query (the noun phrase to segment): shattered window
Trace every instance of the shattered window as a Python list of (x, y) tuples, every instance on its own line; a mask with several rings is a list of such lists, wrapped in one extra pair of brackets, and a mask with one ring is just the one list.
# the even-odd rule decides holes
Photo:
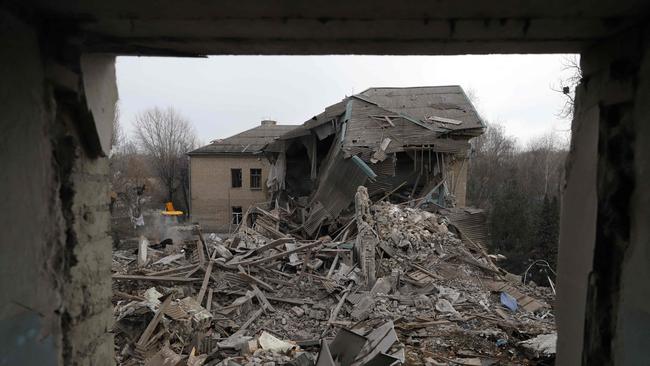
[(242, 207), (240, 206), (233, 206), (231, 209), (232, 220), (232, 224), (240, 224), (242, 220)]
[(231, 169), (231, 178), (232, 188), (238, 188), (242, 187), (242, 170), (240, 169)]
[(261, 187), (261, 180), (262, 170), (260, 169), (250, 169), (250, 188), (253, 189), (260, 189)]

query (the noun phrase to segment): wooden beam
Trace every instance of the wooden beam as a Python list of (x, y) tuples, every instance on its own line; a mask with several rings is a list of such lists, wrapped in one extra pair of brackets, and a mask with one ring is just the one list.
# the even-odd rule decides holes
[(159, 282), (191, 282), (200, 281), (200, 278), (185, 278), (181, 277), (161, 276), (155, 276), (133, 275), (123, 275), (115, 274), (111, 276), (113, 280), (137, 280)]

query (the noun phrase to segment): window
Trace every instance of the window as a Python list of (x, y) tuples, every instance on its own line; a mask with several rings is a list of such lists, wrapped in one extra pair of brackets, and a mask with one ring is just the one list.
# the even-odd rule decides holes
[(232, 188), (238, 188), (242, 187), (242, 170), (240, 169), (231, 169), (231, 184)]
[(233, 206), (231, 209), (232, 223), (237, 225), (241, 223), (242, 219), (242, 207), (240, 206)]
[(260, 169), (250, 169), (250, 188), (253, 189), (261, 189), (261, 182), (262, 170)]

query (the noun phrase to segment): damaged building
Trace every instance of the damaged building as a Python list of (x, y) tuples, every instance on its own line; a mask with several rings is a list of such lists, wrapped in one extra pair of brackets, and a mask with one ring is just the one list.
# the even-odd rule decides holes
[[(420, 55), (580, 53), (582, 79), (576, 89), (571, 144), (563, 190), (558, 268), (557, 297), (552, 304), (557, 315), (557, 365), (646, 364), (650, 332), (649, 272), (649, 187), (650, 125), (647, 121), (650, 95), (650, 44), (647, 1), (529, 2), (413, 1), (396, 6), (387, 0), (368, 3), (332, 2), (320, 3), (257, 1), (227, 3), (198, 1), (160, 2), (9, 1), (0, 6), (4, 33), (0, 31), (3, 123), (0, 185), (5, 197), (1, 218), (4, 243), (0, 257), (2, 296), (0, 318), (3, 323), (0, 355), (7, 364), (114, 365), (116, 361), (114, 321), (111, 300), (119, 295), (111, 290), (119, 273), (110, 267), (119, 262), (111, 258), (109, 207), (109, 154), (115, 103), (118, 99), (114, 60), (121, 55), (202, 57), (208, 55), (331, 55), (335, 54)], [(470, 343), (438, 356), (425, 354), (438, 364), (450, 364), (480, 348)], [(144, 345), (157, 344), (156, 322), (146, 323), (145, 330), (128, 338)], [(527, 335), (494, 311), (489, 317), (513, 336)], [(478, 321), (487, 314), (478, 296), (466, 321)], [(457, 263), (426, 263), (448, 274), (455, 283)], [(385, 299), (381, 309), (406, 311), (416, 306)], [(510, 347), (497, 339), (485, 338), (485, 348)], [(453, 347), (432, 327), (434, 343)], [(151, 318), (167, 324), (171, 319), (155, 306), (157, 314)], [(313, 317), (329, 319), (322, 309), (308, 309)], [(183, 357), (192, 359), (203, 352), (183, 349)], [(482, 323), (476, 323), (475, 336), (486, 336)], [(305, 252), (319, 244), (304, 242), (298, 249)], [(177, 305), (178, 299), (160, 298), (162, 304)], [(199, 287), (200, 278), (179, 276)], [(278, 286), (288, 278), (273, 271)], [(460, 313), (465, 305), (447, 299)], [(445, 318), (421, 321), (432, 326)], [(409, 335), (421, 332), (403, 324)], [(216, 290), (199, 292), (205, 298)], [(253, 324), (247, 320), (237, 330)], [(251, 279), (244, 272), (237, 277)], [(314, 306), (323, 302), (316, 296)], [(336, 356), (336, 347), (327, 347)], [(283, 250), (285, 256), (296, 251)]]
[(261, 153), (261, 149), (269, 142), (294, 128), (296, 125), (280, 125), (271, 120), (265, 120), (258, 126), (227, 138), (215, 140), (208, 144), (190, 152), (190, 178), (191, 216), (192, 221), (200, 223), (206, 229), (221, 232), (230, 232), (235, 229), (241, 221), (243, 215), (249, 206), (267, 201), (267, 192), (264, 184), (269, 168), (268, 162)]
[(371, 88), (328, 107), (323, 112), (281, 136), (263, 149), (272, 163), (267, 184), (274, 203), (281, 207), (287, 207), (286, 211), (299, 226), (294, 230), (303, 230), (309, 236), (331, 232), (348, 222), (357, 186), (366, 185), (370, 198), (391, 198), (401, 202), (424, 198), (417, 204), (428, 203), (444, 208), (465, 205), (467, 170), (471, 138), (478, 136), (484, 132), (485, 126), (468, 97), (460, 86), (430, 86), (432, 87)]

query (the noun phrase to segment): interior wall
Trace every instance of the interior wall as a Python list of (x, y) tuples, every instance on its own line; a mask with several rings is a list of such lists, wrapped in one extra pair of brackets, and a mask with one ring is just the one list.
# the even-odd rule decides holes
[(104, 95), (101, 113), (111, 115), (116, 97), (114, 61), (103, 56), (101, 64), (91, 61), (87, 76), (93, 76), (102, 83), (94, 83), (93, 89), (83, 87), (80, 54), (73, 49), (52, 48), (57, 42), (4, 10), (0, 10), (0, 48), (2, 52), (0, 59), (0, 111), (3, 119), (0, 128), (0, 191), (4, 192), (0, 214), (2, 229), (0, 252), (0, 361), (12, 365), (113, 365), (113, 353), (111, 292), (111, 242), (109, 237), (108, 188), (108, 162), (98, 137), (107, 135), (99, 131), (93, 114), (85, 100), (100, 88)]
[(0, 353), (10, 364), (52, 364), (61, 359), (61, 319), (57, 312), (61, 306), (61, 295), (57, 288), (63, 280), (57, 255), (63, 244), (60, 208), (50, 133), (54, 119), (53, 102), (44, 83), (45, 74), (36, 31), (6, 12), (0, 10), (0, 79), (0, 115), (2, 119), (0, 130), (0, 191), (3, 192), (0, 219), (2, 226), (0, 252)]
[(647, 347), (650, 343), (650, 307), (648, 303), (650, 296), (650, 240), (650, 102), (650, 34), (646, 28), (640, 36), (639, 44), (642, 51), (637, 77), (632, 81), (635, 85), (633, 120), (634, 140), (634, 190), (631, 197), (630, 244), (625, 253), (623, 271), (621, 275), (621, 296), (619, 308), (617, 334), (615, 346), (615, 364), (642, 364), (648, 361)]

